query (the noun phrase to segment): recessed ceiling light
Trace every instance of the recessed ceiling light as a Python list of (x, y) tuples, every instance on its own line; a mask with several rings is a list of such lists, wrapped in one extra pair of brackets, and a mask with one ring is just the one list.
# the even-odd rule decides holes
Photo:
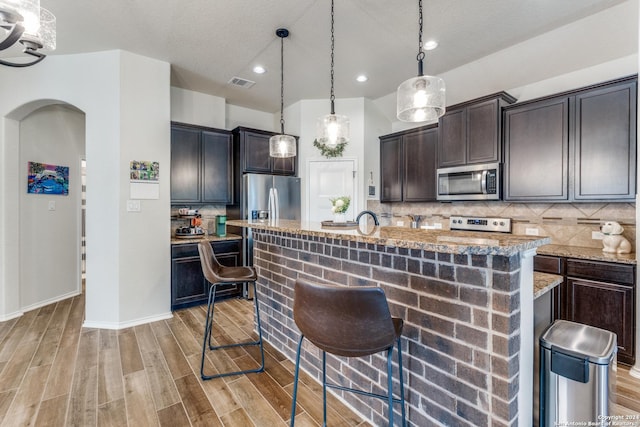
[(253, 72), (257, 74), (262, 74), (266, 73), (266, 69), (262, 66), (258, 65), (253, 68)]
[(438, 43), (437, 42), (433, 40), (430, 40), (425, 43), (424, 42), (423, 49), (426, 50), (431, 50), (435, 49), (438, 45)]
[(366, 82), (368, 79), (369, 78), (365, 75), (358, 75), (356, 78), (357, 81), (360, 82)]

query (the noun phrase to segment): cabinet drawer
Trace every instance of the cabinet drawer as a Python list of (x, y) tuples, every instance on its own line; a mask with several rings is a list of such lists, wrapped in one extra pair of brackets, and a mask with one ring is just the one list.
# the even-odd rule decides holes
[(562, 258), (551, 256), (539, 255), (534, 256), (534, 270), (536, 271), (553, 274), (563, 274), (562, 267)]
[(633, 286), (635, 282), (634, 266), (614, 263), (568, 259), (567, 262), (567, 276), (584, 278), (592, 280), (616, 283)]
[(171, 258), (173, 259), (186, 257), (199, 256), (198, 248), (198, 244), (196, 243), (194, 244), (176, 244), (171, 246)]
[(230, 241), (212, 242), (212, 246), (215, 254), (236, 254), (240, 252), (241, 248), (241, 240), (236, 240), (234, 241)]

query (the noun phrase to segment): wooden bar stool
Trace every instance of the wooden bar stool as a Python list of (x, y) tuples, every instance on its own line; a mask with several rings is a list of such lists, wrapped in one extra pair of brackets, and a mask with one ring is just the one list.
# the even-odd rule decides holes
[[(207, 314), (204, 333), (201, 364), (201, 376), (203, 380), (208, 380), (214, 378), (249, 373), (264, 372), (264, 355), (261, 326), (258, 301), (258, 295), (256, 291), (256, 283), (257, 275), (254, 267), (227, 267), (220, 264), (217, 260), (209, 242), (200, 242), (198, 247), (203, 273), (206, 279), (210, 284), (208, 298)], [(211, 345), (211, 335), (214, 313), (216, 286), (223, 285), (236, 284), (245, 282), (252, 282), (254, 291), (255, 311), (259, 338), (258, 341), (251, 341), (215, 346)], [(212, 351), (227, 348), (242, 346), (252, 346), (255, 345), (260, 346), (261, 362), (260, 367), (256, 369), (223, 373), (212, 375), (205, 375), (204, 370), (205, 356), (207, 348)]]
[[(294, 427), (301, 348), (305, 337), (322, 351), (323, 415), (323, 426), (326, 426), (326, 387), (387, 400), (389, 408), (389, 425), (393, 426), (394, 420), (393, 403), (401, 403), (402, 426), (406, 426), (406, 419), (401, 344), (400, 340), (403, 324), (403, 319), (391, 317), (384, 291), (377, 287), (352, 287), (316, 284), (299, 279), (295, 282), (293, 310), (294, 320), (301, 333), (297, 349), (292, 407), (290, 425)], [(356, 357), (367, 356), (383, 351), (387, 351), (387, 396), (326, 382), (326, 353), (347, 357)], [(393, 396), (392, 358), (393, 346), (397, 344), (400, 391), (400, 399)]]

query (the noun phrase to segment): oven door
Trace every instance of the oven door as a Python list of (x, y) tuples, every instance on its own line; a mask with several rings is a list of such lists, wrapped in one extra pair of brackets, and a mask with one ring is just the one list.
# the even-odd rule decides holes
[(437, 174), (437, 178), (438, 192), (437, 199), (445, 201), (484, 200), (500, 200), (499, 187), (500, 178), (499, 173), (499, 164), (495, 164), (475, 165), (438, 169)]

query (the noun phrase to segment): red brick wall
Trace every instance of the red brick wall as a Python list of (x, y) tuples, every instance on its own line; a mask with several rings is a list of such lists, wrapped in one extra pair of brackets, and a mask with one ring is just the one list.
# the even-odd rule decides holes
[[(517, 254), (512, 257), (438, 253), (421, 250), (381, 246), (336, 239), (295, 235), (279, 232), (254, 230), (254, 262), (259, 274), (258, 284), (264, 338), (294, 359), (299, 333), (292, 319), (293, 285), (298, 277), (313, 281), (351, 286), (374, 285), (384, 289), (393, 316), (404, 318), (403, 349), (408, 424), (415, 426), (446, 425), (451, 426), (517, 426), (517, 403), (520, 336), (519, 295), (520, 258)], [(382, 394), (386, 393), (386, 356), (381, 354), (373, 357), (354, 359), (327, 357), (329, 380), (346, 386), (356, 386)], [(381, 401), (345, 392), (343, 398), (374, 425), (386, 425), (387, 405)], [(301, 366), (319, 380), (321, 367), (318, 350), (306, 341)]]

